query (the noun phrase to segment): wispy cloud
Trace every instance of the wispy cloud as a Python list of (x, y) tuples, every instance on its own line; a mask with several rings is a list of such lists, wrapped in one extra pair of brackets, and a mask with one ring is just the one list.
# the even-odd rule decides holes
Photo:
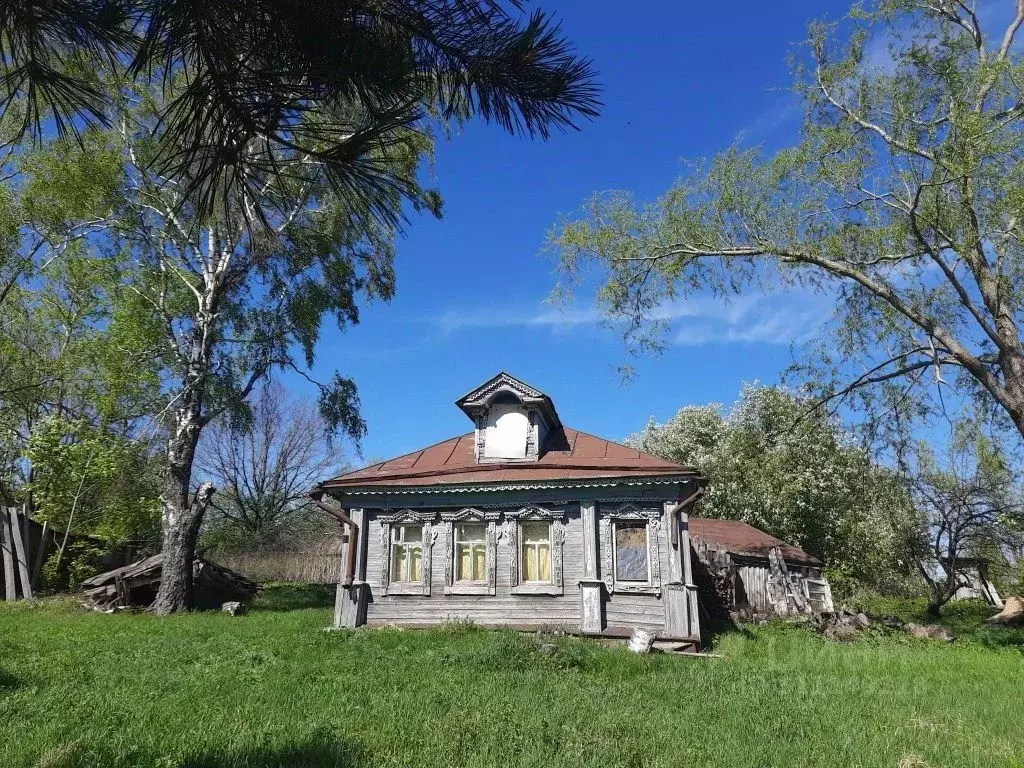
[(736, 138), (739, 143), (746, 146), (754, 145), (772, 138), (778, 133), (791, 130), (799, 124), (799, 119), (803, 112), (803, 105), (798, 96), (792, 92), (785, 92), (778, 96), (775, 101), (738, 132)]
[[(745, 344), (788, 345), (808, 341), (819, 331), (827, 314), (822, 306), (787, 304), (766, 300), (755, 304), (739, 317), (730, 322), (717, 322), (713, 319), (687, 325), (677, 329), (674, 339), (675, 344), (682, 346), (699, 346), (707, 344)], [(811, 304), (820, 304), (816, 301)]]
[[(754, 343), (784, 345), (805, 340), (819, 327), (824, 314), (820, 297), (801, 293), (766, 296), (740, 296), (725, 300), (712, 297), (700, 296), (664, 304), (653, 313), (653, 319), (669, 323), (671, 341), (679, 345), (690, 346), (719, 343)], [(546, 328), (554, 332), (570, 332), (600, 325), (605, 316), (598, 307), (575, 307), (560, 309), (545, 305), (525, 306), (515, 308), (500, 307), (453, 310), (428, 319), (440, 335), (449, 335), (465, 331), (508, 328)]]
[(601, 319), (600, 312), (595, 308), (588, 309), (584, 308), (561, 310), (527, 305), (516, 309), (496, 307), (451, 310), (428, 320), (441, 333), (448, 334), (463, 330), (494, 328), (531, 327), (568, 328), (598, 324)]

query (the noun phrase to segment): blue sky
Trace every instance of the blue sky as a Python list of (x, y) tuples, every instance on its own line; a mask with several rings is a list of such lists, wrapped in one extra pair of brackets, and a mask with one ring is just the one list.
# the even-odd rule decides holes
[(549, 393), (566, 424), (616, 440), (641, 428), (651, 416), (663, 421), (685, 404), (734, 401), (743, 381), (775, 382), (792, 359), (791, 342), (807, 337), (826, 309), (805, 296), (744, 297), (727, 305), (701, 296), (677, 308), (669, 347), (662, 356), (638, 360), (636, 377), (625, 385), (615, 367), (626, 359), (620, 337), (599, 325), (586, 294), (565, 314), (545, 302), (558, 280), (551, 260), (540, 253), (546, 233), (561, 214), (569, 214), (596, 190), (630, 189), (643, 199), (659, 195), (683, 172), (682, 160), (710, 156), (737, 139), (771, 149), (794, 139), (801, 117), (786, 89), (790, 82), (786, 59), (812, 17), (843, 15), (847, 2), (769, 4), (747, 0), (713, 4), (646, 2), (632, 15), (603, 0), (540, 3), (557, 14), (579, 50), (593, 58), (603, 86), (603, 115), (576, 131), (542, 142), (510, 137), (496, 127), (475, 123), (439, 146), (430, 178), (446, 198), (444, 219), (415, 218), (397, 247), (398, 296), (390, 303), (364, 306), (360, 325), (343, 334), (326, 326), (313, 374), (326, 381), (335, 369), (357, 380), (369, 432), (362, 444), (366, 459), (391, 457), (469, 430), (470, 423), (452, 402), (502, 368)]

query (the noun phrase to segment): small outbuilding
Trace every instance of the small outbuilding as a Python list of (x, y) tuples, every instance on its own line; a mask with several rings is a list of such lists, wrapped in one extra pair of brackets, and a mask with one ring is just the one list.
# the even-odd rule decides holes
[(823, 562), (799, 547), (790, 544), (744, 522), (732, 520), (691, 518), (689, 524), (702, 590), (702, 601), (709, 606), (713, 603), (727, 611), (742, 610), (765, 615), (788, 615), (793, 613), (830, 612), (834, 610), (830, 586), (823, 574)]

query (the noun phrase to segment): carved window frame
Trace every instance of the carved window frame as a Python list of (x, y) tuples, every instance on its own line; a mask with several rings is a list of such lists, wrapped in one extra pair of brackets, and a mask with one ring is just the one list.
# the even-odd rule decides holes
[[(455, 512), (441, 512), (441, 522), (445, 544), (445, 579), (444, 594), (449, 595), (487, 595), (492, 596), (496, 594), (497, 550), (497, 522), (500, 517), (500, 511), (483, 511), (473, 508), (466, 508)], [(462, 522), (484, 523), (486, 527), (486, 579), (482, 581), (455, 581), (455, 526)]]
[[(660, 560), (660, 533), (662, 509), (658, 507), (647, 507), (632, 503), (627, 503), (609, 510), (600, 510), (601, 562), (603, 580), (610, 594), (616, 593), (661, 595), (662, 587)], [(647, 527), (648, 570), (648, 582), (617, 581), (615, 571), (615, 524), (619, 522), (634, 523), (645, 520)]]
[[(381, 567), (381, 583), (384, 595), (392, 596), (399, 595), (430, 596), (431, 592), (432, 558), (432, 548), (437, 536), (437, 532), (433, 525), (436, 513), (405, 509), (395, 513), (380, 516), (376, 519), (380, 526), (379, 537), (382, 546)], [(392, 555), (392, 530), (395, 525), (422, 525), (422, 576), (420, 582), (391, 582)]]
[[(563, 548), (565, 539), (566, 515), (564, 509), (552, 510), (535, 505), (531, 505), (514, 512), (507, 512), (504, 533), (510, 552), (510, 592), (514, 595), (542, 595), (559, 596), (564, 595)], [(523, 583), (521, 577), (521, 523), (535, 521), (545, 521), (550, 523), (551, 583)]]

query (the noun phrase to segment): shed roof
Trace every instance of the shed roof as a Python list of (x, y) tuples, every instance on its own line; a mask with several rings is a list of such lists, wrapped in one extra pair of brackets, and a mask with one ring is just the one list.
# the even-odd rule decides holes
[(744, 522), (732, 520), (695, 518), (691, 517), (688, 522), (691, 536), (716, 544), (731, 554), (752, 557), (767, 558), (770, 550), (778, 547), (786, 561), (816, 566), (821, 566), (821, 561), (795, 545), (789, 544), (771, 535)]
[(599, 478), (687, 475), (700, 475), (696, 469), (662, 459), (615, 442), (566, 427), (549, 432), (539, 460), (526, 462), (521, 461), (477, 463), (474, 446), (475, 434), (471, 432), (404, 455), (338, 476), (323, 483), (324, 488), (416, 486), (428, 486), (566, 480), (580, 480)]

